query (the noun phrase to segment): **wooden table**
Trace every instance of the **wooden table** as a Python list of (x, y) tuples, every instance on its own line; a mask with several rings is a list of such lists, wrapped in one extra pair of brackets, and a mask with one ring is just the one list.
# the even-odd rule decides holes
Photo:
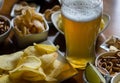
[[(104, 9), (103, 11), (108, 14), (110, 15), (111, 19), (110, 23), (106, 30), (101, 34), (98, 37), (96, 48), (97, 55), (104, 51), (104, 50), (99, 47), (99, 46), (103, 41), (109, 37), (109, 36), (114, 35), (120, 36), (120, 0), (103, 0), (104, 2)], [(65, 41), (64, 36), (57, 31), (52, 24), (51, 26), (50, 24), (50, 28), (48, 40), (50, 40), (56, 45), (60, 45), (60, 51), (64, 52), (65, 54)], [(12, 6), (17, 0), (11, 0), (13, 1), (5, 0), (4, 6), (2, 7), (5, 7), (0, 10), (0, 14), (6, 15), (6, 16), (10, 17), (10, 13)], [(83, 71), (79, 71), (81, 72), (77, 75), (67, 80), (66, 80), (63, 82), (61, 83), (83, 83), (83, 80), (82, 75)], [(0, 54), (6, 53), (10, 53), (16, 51), (15, 49), (11, 50), (13, 49), (9, 50), (9, 48), (12, 48), (12, 46), (8, 41), (6, 45), (6, 43), (3, 44), (5, 45), (0, 45)], [(5, 46), (4, 47), (4, 48), (1, 47)], [(6, 40), (4, 41), (6, 42)]]

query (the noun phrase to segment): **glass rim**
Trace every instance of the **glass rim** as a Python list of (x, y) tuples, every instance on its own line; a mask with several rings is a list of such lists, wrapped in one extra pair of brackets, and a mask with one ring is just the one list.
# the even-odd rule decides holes
[[(103, 5), (103, 0), (96, 0), (100, 3), (98, 3), (94, 6), (90, 7), (85, 7), (84, 9), (93, 9), (100, 6), (101, 5)], [(61, 4), (69, 8), (75, 9), (73, 8), (77, 9), (81, 9), (83, 8), (77, 8), (74, 6), (68, 5), (70, 4), (65, 3), (66, 0), (61, 0)], [(69, 0), (67, 0), (67, 1), (68, 1)], [(71, 1), (72, 0), (70, 0), (70, 1)], [(81, 0), (79, 0), (79, 1), (80, 1)]]

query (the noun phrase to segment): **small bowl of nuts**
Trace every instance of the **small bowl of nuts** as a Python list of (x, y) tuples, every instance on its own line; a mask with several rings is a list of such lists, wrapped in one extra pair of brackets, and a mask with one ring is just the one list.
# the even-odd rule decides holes
[(10, 32), (11, 28), (10, 20), (6, 17), (2, 15), (0, 15), (0, 43), (2, 43), (8, 36)]
[(113, 77), (115, 74), (120, 73), (120, 51), (111, 51), (103, 53), (98, 56), (97, 57), (95, 61), (95, 64), (99, 71), (104, 75), (110, 75), (108, 76)]
[(22, 12), (22, 15), (17, 16), (12, 20), (12, 24), (14, 32), (15, 32), (15, 37), (17, 41), (16, 40), (18, 47), (21, 47), (19, 48), (23, 47), (22, 48), (28, 46), (29, 45), (33, 45), (31, 44), (41, 42), (45, 40), (46, 40), (48, 35), (49, 27), (46, 20), (45, 19), (42, 14), (38, 13), (31, 8), (29, 8), (25, 10)]

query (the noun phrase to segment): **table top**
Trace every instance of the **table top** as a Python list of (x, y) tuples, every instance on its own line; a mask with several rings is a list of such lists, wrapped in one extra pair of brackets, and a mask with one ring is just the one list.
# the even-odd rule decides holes
[[(103, 0), (104, 6), (103, 12), (104, 12), (110, 15), (111, 18), (110, 23), (105, 31), (98, 36), (96, 47), (96, 53), (99, 54), (104, 51), (104, 50), (99, 47), (100, 44), (106, 39), (110, 36), (113, 35), (120, 36), (120, 22), (119, 24), (120, 20), (120, 0)], [(48, 39), (48, 40), (52, 41), (55, 45), (59, 45), (60, 47), (60, 51), (64, 53), (65, 53), (65, 48), (66, 50), (65, 44), (65, 40), (64, 35), (63, 35), (56, 30), (53, 25), (50, 25), (50, 30), (48, 36), (49, 34)], [(10, 37), (13, 37), (13, 32), (11, 32), (10, 36), (5, 40), (4, 44), (1, 44), (0, 47), (0, 54), (15, 52), (16, 50), (16, 49), (19, 50), (14, 46), (14, 45), (11, 40), (12, 38)], [(10, 13), (11, 9), (15, 2), (17, 2), (17, 0), (13, 0), (10, 2), (7, 1), (9, 0), (5, 0), (4, 3), (3, 7), (0, 11), (0, 14), (2, 14), (10, 18), (11, 18), (10, 15)], [(61, 83), (83, 83), (82, 75), (83, 71), (80, 71), (79, 74), (78, 74), (73, 77), (71, 77), (71, 78), (64, 81)], [(10, 48), (14, 48), (12, 47), (16, 48), (14, 49), (9, 50)]]

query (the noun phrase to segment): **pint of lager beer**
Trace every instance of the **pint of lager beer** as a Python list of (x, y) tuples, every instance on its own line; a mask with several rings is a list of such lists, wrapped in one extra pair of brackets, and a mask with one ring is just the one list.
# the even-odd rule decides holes
[(102, 0), (62, 0), (62, 8), (61, 6), (62, 17), (63, 25), (65, 34), (66, 46), (66, 57), (67, 59), (74, 68), (83, 69), (85, 69), (86, 63), (89, 62), (94, 62), (95, 58), (95, 47), (96, 41), (98, 34), (100, 23), (102, 15), (102, 13), (103, 5)]

